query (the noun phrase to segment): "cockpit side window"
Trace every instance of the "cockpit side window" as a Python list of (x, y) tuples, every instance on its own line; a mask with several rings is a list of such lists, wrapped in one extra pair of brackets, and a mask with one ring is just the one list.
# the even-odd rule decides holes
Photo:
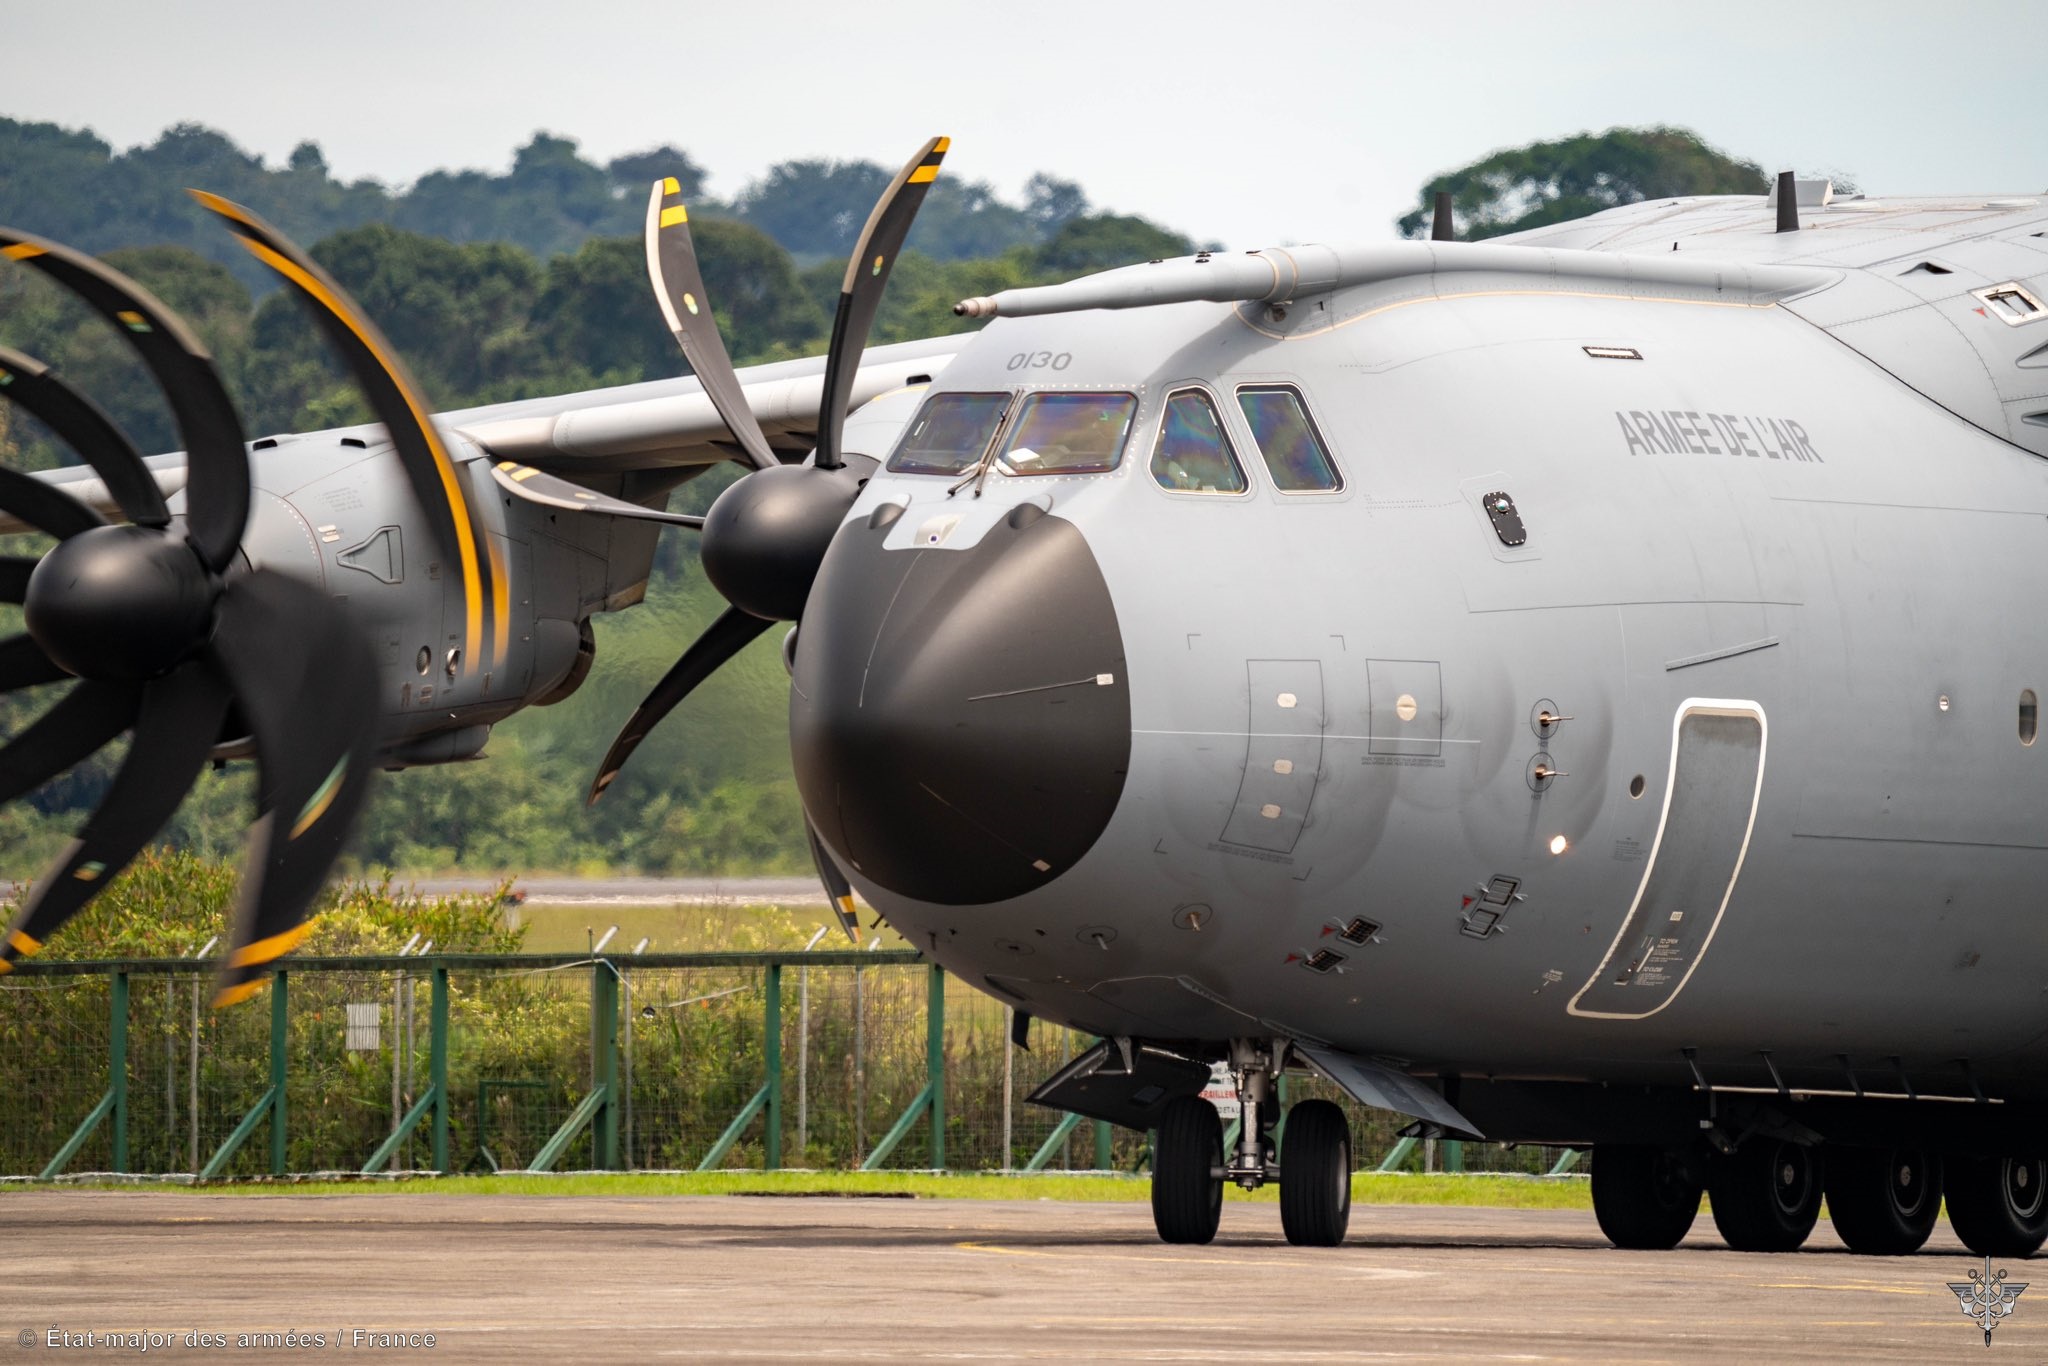
[(1290, 385), (1259, 385), (1238, 388), (1237, 397), (1244, 416), (1277, 488), (1283, 493), (1328, 492), (1343, 488), (1343, 481), (1298, 389)]
[(1246, 479), (1211, 398), (1202, 389), (1190, 388), (1173, 392), (1166, 401), (1151, 463), (1151, 473), (1159, 486), (1176, 492), (1237, 494), (1247, 489)]
[(945, 392), (930, 396), (906, 429), (886, 467), (892, 473), (925, 474), (957, 474), (980, 461), (999, 428), (1003, 413), (1014, 399), (1010, 393)]
[(1120, 459), (1138, 403), (1131, 393), (1086, 393), (1054, 391), (1031, 394), (1024, 399), (1002, 459), (1007, 471), (1019, 475), (1095, 473), (1114, 470)]

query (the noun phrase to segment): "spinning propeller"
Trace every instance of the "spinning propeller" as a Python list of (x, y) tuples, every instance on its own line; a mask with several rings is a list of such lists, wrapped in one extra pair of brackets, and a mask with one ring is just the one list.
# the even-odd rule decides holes
[[(644, 234), (649, 275), (662, 311), (689, 364), (753, 469), (722, 492), (704, 517), (700, 547), (705, 575), (730, 605), (690, 646), (629, 718), (603, 760), (587, 800), (594, 804), (652, 729), (698, 685), (778, 621), (798, 622), (826, 551), (867, 475), (847, 466), (842, 447), (844, 424), (860, 359), (894, 262), (949, 145), (947, 138), (933, 138), (896, 174), (867, 220), (844, 275), (824, 372), (815, 456), (811, 464), (784, 466), (776, 459), (745, 395), (710, 310), (676, 179), (654, 184)], [(848, 935), (858, 941), (851, 888), (807, 820), (807, 835), (819, 874)]]
[[(246, 564), (238, 554), (252, 499), (242, 424), (203, 345), (179, 317), (132, 280), (88, 256), (22, 233), (0, 228), (0, 255), (45, 273), (114, 325), (136, 351), (168, 399), (188, 457), (184, 512), (173, 514), (133, 445), (97, 407), (31, 358), (0, 348), (0, 394), (38, 417), (94, 469), (126, 521), (112, 524), (58, 486), (0, 469), (0, 508), (57, 540), (39, 560), (0, 556), (0, 601), (21, 605), (27, 633), (0, 639), (0, 693), (73, 677), (75, 685), (0, 751), (0, 802), (36, 788), (127, 730), (132, 743), (107, 793), (75, 842), (35, 886), (0, 945), (0, 972), (36, 950), (125, 866), (170, 817), (221, 739), (250, 735), (258, 764), (257, 812), (217, 1006), (245, 999), (260, 988), (273, 962), (304, 938), (307, 914), (361, 805), (376, 752), (377, 671), (366, 640), (340, 604), (304, 580)], [(414, 388), (354, 304), (298, 249), (247, 211), (209, 195), (196, 196), (314, 304), (386, 426), (437, 531), (474, 554), (448, 510), (453, 471)]]

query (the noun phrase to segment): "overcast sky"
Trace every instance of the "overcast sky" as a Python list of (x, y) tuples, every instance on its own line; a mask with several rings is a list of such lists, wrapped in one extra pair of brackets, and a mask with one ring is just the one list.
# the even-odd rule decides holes
[(818, 156), (898, 163), (932, 132), (954, 137), (945, 173), (990, 181), (1009, 197), (1039, 168), (1079, 180), (1096, 203), (1233, 245), (1383, 238), (1429, 176), (1506, 146), (1619, 124), (1677, 123), (1768, 170), (1844, 171), (1870, 194), (2048, 190), (2048, 98), (2036, 69), (2048, 50), (2048, 1), (1993, 2), (1549, 3), (1120, 3), (1116, 0), (811, 0), (573, 0), (298, 0), (63, 0), (11, 6), (0, 40), (0, 115), (89, 127), (119, 148), (150, 140), (177, 120), (210, 124), (277, 165), (304, 138), (319, 142), (335, 174), (403, 184), (436, 167), (502, 168), (538, 128), (575, 138), (593, 160), (671, 142), (709, 169), (711, 191), (728, 195), (776, 160)]

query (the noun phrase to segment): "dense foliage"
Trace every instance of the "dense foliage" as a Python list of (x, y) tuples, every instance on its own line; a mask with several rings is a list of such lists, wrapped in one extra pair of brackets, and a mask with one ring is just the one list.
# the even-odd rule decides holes
[(1758, 164), (1730, 158), (1684, 128), (1619, 128), (1501, 150), (1459, 169), (1438, 176), (1422, 187), (1418, 207), (1398, 219), (1397, 227), (1406, 238), (1424, 237), (1430, 231), (1435, 193), (1451, 191), (1457, 235), (1461, 240), (1476, 240), (1574, 219), (1608, 208), (1654, 198), (1697, 195), (1764, 194), (1770, 185)]
[[(153, 143), (118, 152), (91, 132), (0, 117), (0, 220), (96, 253), (139, 244), (181, 245), (226, 266), (254, 290), (268, 291), (273, 282), (182, 193), (188, 187), (204, 188), (244, 203), (302, 242), (371, 223), (459, 242), (508, 242), (541, 259), (574, 251), (594, 237), (638, 236), (652, 180), (673, 175), (693, 201), (694, 217), (724, 216), (767, 233), (806, 264), (848, 252), (890, 170), (872, 161), (797, 160), (778, 164), (725, 203), (704, 194), (705, 171), (685, 153), (665, 144), (599, 164), (583, 159), (575, 141), (538, 131), (502, 175), (475, 169), (434, 171), (405, 188), (335, 179), (316, 143), (300, 143), (283, 167), (272, 167), (219, 132), (191, 123), (169, 128)], [(910, 240), (909, 248), (945, 261), (985, 257), (1045, 241), (1066, 222), (1090, 212), (1079, 186), (1043, 172), (1028, 182), (1023, 205), (1003, 201), (988, 184), (949, 173), (935, 184)]]

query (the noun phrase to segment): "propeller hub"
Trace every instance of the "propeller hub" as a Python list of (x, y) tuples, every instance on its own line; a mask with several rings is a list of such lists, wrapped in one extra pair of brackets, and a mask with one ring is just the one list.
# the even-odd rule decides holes
[(112, 525), (87, 530), (60, 542), (40, 560), (30, 578), (22, 607), (28, 632), (55, 663), (77, 677), (104, 680), (135, 680), (163, 675), (199, 648), (209, 638), (219, 586), (184, 537), (142, 525)]
[[(827, 470), (802, 465), (759, 470), (740, 479), (724, 491), (707, 511), (699, 551), (707, 578), (731, 604), (754, 616), (773, 621), (796, 621), (801, 615), (826, 551), (866, 478), (866, 470), (848, 466)], [(852, 458), (871, 469), (862, 456)]]

